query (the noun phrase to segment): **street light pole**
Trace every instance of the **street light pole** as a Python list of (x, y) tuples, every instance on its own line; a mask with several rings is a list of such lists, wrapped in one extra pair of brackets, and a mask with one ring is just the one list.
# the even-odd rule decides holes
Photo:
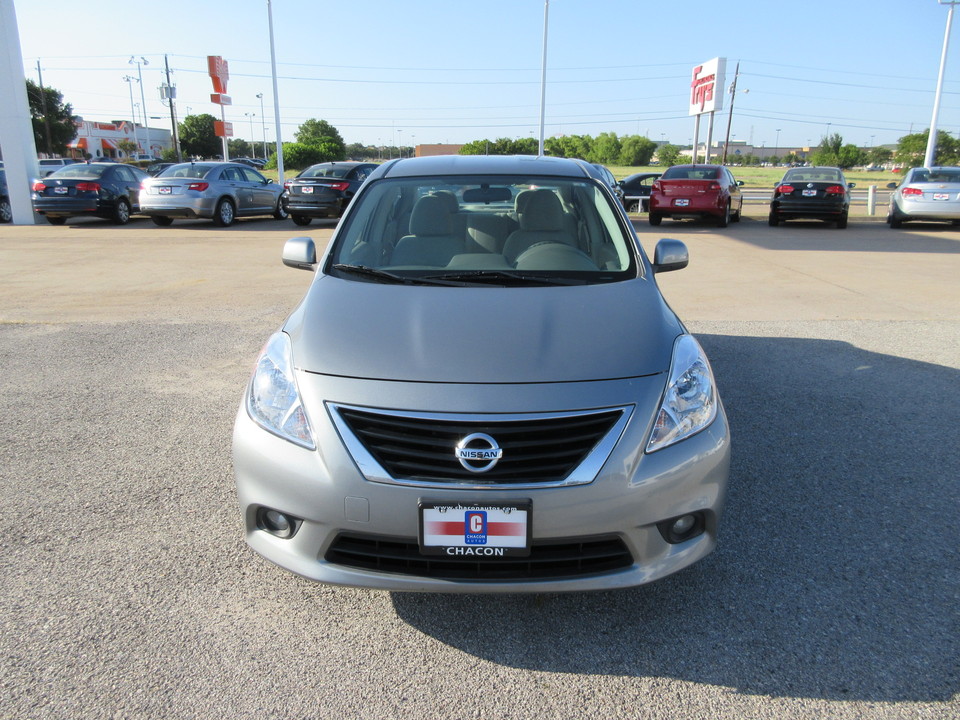
[(934, 103), (927, 145), (924, 160), (924, 167), (930, 167), (934, 166), (938, 132), (937, 125), (948, 49), (954, 9), (960, 0), (939, 0), (940, 5), (950, 5), (949, 9), (946, 24)]
[(146, 65), (150, 63), (141, 55), (140, 60), (136, 60), (132, 55), (127, 64), (136, 64), (138, 69), (138, 80), (140, 84), (141, 96), (141, 109), (143, 113), (144, 121), (144, 127), (146, 148), (147, 154), (153, 155), (150, 146), (150, 140), (144, 91), (142, 79), (141, 63)]
[(131, 115), (133, 122), (134, 143), (139, 149), (139, 142), (137, 133), (135, 109), (132, 90), (132, 82), (139, 82), (138, 79), (128, 75), (123, 77), (123, 80), (128, 83), (129, 93), (130, 93)]
[(253, 124), (253, 119), (257, 113), (251, 113), (245, 112), (244, 114), (248, 117), (250, 122), (251, 140), (251, 148), (253, 151), (253, 155), (256, 159), (256, 150), (254, 137)]
[(779, 136), (782, 129), (776, 129), (776, 142), (775, 147), (774, 158), (779, 158)]
[(265, 118), (264, 112), (263, 93), (259, 93), (255, 96), (260, 100), (261, 108), (262, 139), (264, 160), (268, 158), (267, 152)]

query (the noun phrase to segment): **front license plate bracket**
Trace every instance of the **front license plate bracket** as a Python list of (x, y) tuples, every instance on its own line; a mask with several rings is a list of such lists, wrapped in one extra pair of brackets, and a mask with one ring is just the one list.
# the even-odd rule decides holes
[(524, 557), (530, 554), (532, 524), (532, 501), (524, 500), (508, 503), (490, 502), (465, 503), (459, 502), (420, 500), (419, 505), (419, 542), (421, 554), (467, 560), (494, 560), (505, 557)]

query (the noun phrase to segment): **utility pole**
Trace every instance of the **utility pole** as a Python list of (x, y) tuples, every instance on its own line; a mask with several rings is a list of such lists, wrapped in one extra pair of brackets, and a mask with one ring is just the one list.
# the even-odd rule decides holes
[(176, 89), (171, 82), (168, 57), (165, 53), (164, 59), (165, 63), (166, 84), (161, 87), (161, 97), (168, 101), (170, 110), (172, 137), (177, 157), (177, 162), (182, 162), (182, 156), (178, 133), (175, 107)]
[(739, 59), (735, 69), (734, 79), (730, 87), (731, 96), (726, 134), (722, 156), (720, 164), (725, 166), (727, 159), (727, 154), (730, 137), (731, 128), (734, 104), (736, 95), (737, 83), (739, 75)]
[(37, 65), (41, 103), (41, 107), (44, 119), (46, 146), (47, 155), (52, 155), (52, 142), (50, 126), (50, 121), (48, 116), (45, 91), (42, 79), (42, 73), (40, 65), (40, 61), (38, 58)]

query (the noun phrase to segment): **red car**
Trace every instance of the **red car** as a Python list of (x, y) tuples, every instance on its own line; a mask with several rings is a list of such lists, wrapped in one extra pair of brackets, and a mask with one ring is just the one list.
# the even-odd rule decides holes
[(730, 221), (740, 221), (743, 200), (740, 188), (744, 182), (737, 181), (726, 167), (717, 165), (679, 165), (668, 168), (652, 186), (649, 202), (649, 223), (658, 227), (664, 217), (714, 219), (720, 227), (726, 227)]

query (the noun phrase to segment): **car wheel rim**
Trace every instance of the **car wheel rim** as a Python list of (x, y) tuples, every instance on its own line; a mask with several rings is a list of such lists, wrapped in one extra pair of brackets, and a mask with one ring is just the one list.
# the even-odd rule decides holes
[(5, 202), (0, 203), (0, 221), (4, 222), (4, 223), (12, 221), (12, 210), (11, 206), (9, 202), (3, 201)]
[(126, 203), (121, 202), (118, 207), (118, 218), (120, 221), (125, 223), (129, 218), (129, 210)]
[(228, 224), (232, 222), (233, 216), (233, 210), (232, 205), (228, 202), (224, 202), (221, 207), (220, 215), (221, 219), (224, 224)]

